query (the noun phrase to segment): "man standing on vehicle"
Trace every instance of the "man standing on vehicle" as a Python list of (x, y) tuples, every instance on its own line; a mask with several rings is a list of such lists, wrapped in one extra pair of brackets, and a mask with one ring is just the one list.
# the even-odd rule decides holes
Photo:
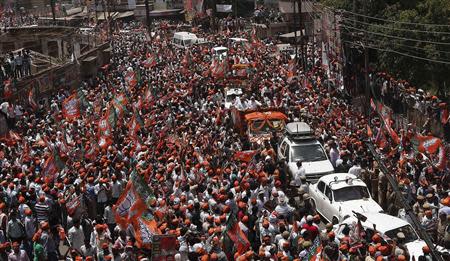
[(302, 161), (298, 160), (296, 164), (297, 165), (297, 169), (296, 173), (295, 173), (293, 178), (294, 178), (293, 182), (291, 184), (296, 187), (300, 187), (302, 184), (301, 178), (303, 175), (304, 177), (306, 172), (304, 167), (302, 165)]

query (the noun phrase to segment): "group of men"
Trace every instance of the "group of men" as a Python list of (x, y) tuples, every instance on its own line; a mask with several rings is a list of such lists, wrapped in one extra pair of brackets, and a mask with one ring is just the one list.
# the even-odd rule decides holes
[[(269, 101), (271, 105), (285, 111), (290, 121), (306, 121), (324, 145), (334, 167), (342, 171), (355, 173), (369, 185), (372, 195), (386, 211), (396, 215), (398, 208), (389, 207), (393, 201), (385, 175), (394, 175), (423, 221), (424, 228), (433, 233), (435, 242), (449, 249), (449, 186), (447, 168), (441, 169), (419, 156), (409, 158), (402, 165), (398, 161), (398, 155), (387, 149), (380, 149), (393, 173), (381, 173), (363, 141), (368, 141), (367, 126), (371, 125), (375, 132), (383, 131), (380, 125), (376, 126), (338, 95), (329, 85), (325, 86), (326, 74), (320, 66), (321, 48), (308, 48), (308, 56), (314, 57), (307, 72), (290, 68), (289, 55), (277, 52), (274, 40), (261, 41), (249, 32), (239, 31), (212, 33), (197, 29), (199, 36), (207, 38), (212, 45), (193, 45), (187, 49), (177, 48), (171, 44), (172, 31), (166, 26), (168, 22), (154, 24), (156, 34), (149, 42), (140, 23), (122, 24), (126, 32), (115, 33), (112, 39), (113, 55), (109, 64), (102, 67), (98, 75), (72, 92), (63, 90), (51, 97), (47, 108), (34, 111), (30, 108), (16, 119), (12, 130), (0, 145), (1, 191), (0, 202), (0, 260), (55, 260), (64, 255), (62, 243), (70, 248), (65, 260), (150, 260), (153, 246), (136, 222), (144, 222), (153, 235), (176, 235), (175, 260), (309, 260), (319, 257), (324, 260), (407, 260), (409, 254), (402, 241), (402, 236), (389, 240), (376, 233), (372, 238), (350, 237), (348, 228), (341, 239), (337, 237), (331, 224), (323, 225), (309, 198), (306, 178), (302, 171), (291, 177), (276, 156), (277, 136), (256, 151), (250, 161), (239, 160), (235, 154), (252, 148), (247, 139), (235, 130), (231, 113), (217, 97), (232, 82), (228, 74), (216, 75), (211, 68), (213, 61), (211, 46), (228, 46), (228, 37), (241, 37), (249, 39), (249, 44), (229, 46), (229, 57), (245, 57), (252, 69), (244, 89), (250, 99), (249, 106), (257, 108)], [(141, 185), (152, 194), (144, 204), (130, 209), (125, 220), (116, 207), (125, 203), (135, 179), (143, 180)], [(430, 248), (424, 247), (420, 260), (431, 260)], [(142, 197), (141, 190), (136, 189), (135, 199)], [(75, 98), (75, 107), (66, 107)], [(227, 72), (234, 62), (229, 58)], [(413, 146), (405, 140), (403, 146)], [(292, 186), (298, 187), (293, 194)], [(289, 77), (294, 72), (298, 77)]]

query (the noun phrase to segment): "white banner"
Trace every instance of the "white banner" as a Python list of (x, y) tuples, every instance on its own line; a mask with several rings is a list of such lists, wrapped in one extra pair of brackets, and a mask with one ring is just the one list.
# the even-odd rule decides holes
[(216, 11), (218, 12), (227, 13), (231, 13), (232, 11), (232, 5), (226, 5), (220, 4), (216, 4)]

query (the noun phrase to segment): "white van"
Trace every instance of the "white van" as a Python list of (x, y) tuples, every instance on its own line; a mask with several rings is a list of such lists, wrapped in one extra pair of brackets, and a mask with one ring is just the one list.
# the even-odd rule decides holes
[(173, 43), (175, 46), (183, 48), (188, 47), (199, 41), (199, 39), (195, 34), (188, 32), (176, 32), (174, 35), (173, 39)]

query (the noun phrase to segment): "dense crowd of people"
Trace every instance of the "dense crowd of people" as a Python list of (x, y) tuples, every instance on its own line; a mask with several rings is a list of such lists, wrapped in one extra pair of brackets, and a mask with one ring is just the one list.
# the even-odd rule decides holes
[[(331, 223), (323, 224), (308, 195), (309, 184), (302, 174), (290, 185), (291, 178), (276, 155), (279, 136), (257, 148), (235, 130), (231, 114), (223, 105), (223, 91), (232, 81), (228, 75), (212, 75), (210, 66), (214, 58), (209, 45), (194, 45), (187, 49), (175, 47), (171, 42), (172, 32), (156, 23), (156, 34), (149, 43), (139, 22), (121, 25), (129, 32), (116, 33), (112, 39), (113, 54), (110, 64), (103, 66), (97, 77), (84, 84), (73, 93), (63, 89), (51, 98), (47, 107), (34, 112), (30, 107), (9, 124), (12, 130), (0, 145), (0, 260), (56, 260), (65, 254), (60, 252), (62, 243), (70, 247), (65, 260), (150, 260), (151, 249), (146, 243), (148, 239), (134, 223), (144, 216), (152, 235), (176, 235), (175, 260), (311, 260), (312, 256), (326, 260), (407, 260), (410, 256), (400, 234), (387, 240), (377, 233), (370, 238), (364, 235), (337, 237)], [(450, 249), (449, 220), (450, 213), (449, 178), (447, 166), (437, 167), (432, 156), (416, 152), (412, 143), (413, 129), (400, 130), (402, 151), (386, 136), (387, 142), (378, 149), (391, 173), (383, 173), (369, 152), (365, 141), (370, 140), (366, 126), (371, 125), (375, 137), (384, 132), (381, 124), (359, 113), (328, 85), (324, 86), (326, 75), (320, 65), (320, 47), (308, 48), (308, 56), (312, 57), (309, 71), (293, 69), (288, 55), (277, 52), (273, 41), (262, 42), (249, 32), (231, 31), (212, 33), (197, 29), (198, 37), (205, 37), (211, 46), (230, 46), (227, 56), (229, 72), (233, 64), (244, 62), (250, 65), (241, 102), (256, 107), (275, 107), (285, 112), (289, 121), (307, 121), (323, 145), (337, 171), (354, 173), (366, 183), (373, 197), (390, 214), (397, 215), (401, 205), (386, 177), (392, 174), (415, 212), (435, 243)], [(133, 218), (130, 210), (128, 219), (122, 220), (117, 208), (127, 197), (134, 179), (141, 179), (144, 189), (138, 189), (133, 199), (143, 198), (143, 212)], [(251, 149), (257, 149), (251, 161), (239, 161), (234, 154)], [(72, 99), (77, 96), (74, 108), (82, 113), (68, 118), (67, 101)], [(228, 37), (246, 37), (251, 44), (228, 45)], [(430, 249), (425, 246), (419, 260), (432, 260)], [(14, 107), (14, 101), (4, 101), (5, 107)], [(290, 77), (293, 70), (298, 77)]]

